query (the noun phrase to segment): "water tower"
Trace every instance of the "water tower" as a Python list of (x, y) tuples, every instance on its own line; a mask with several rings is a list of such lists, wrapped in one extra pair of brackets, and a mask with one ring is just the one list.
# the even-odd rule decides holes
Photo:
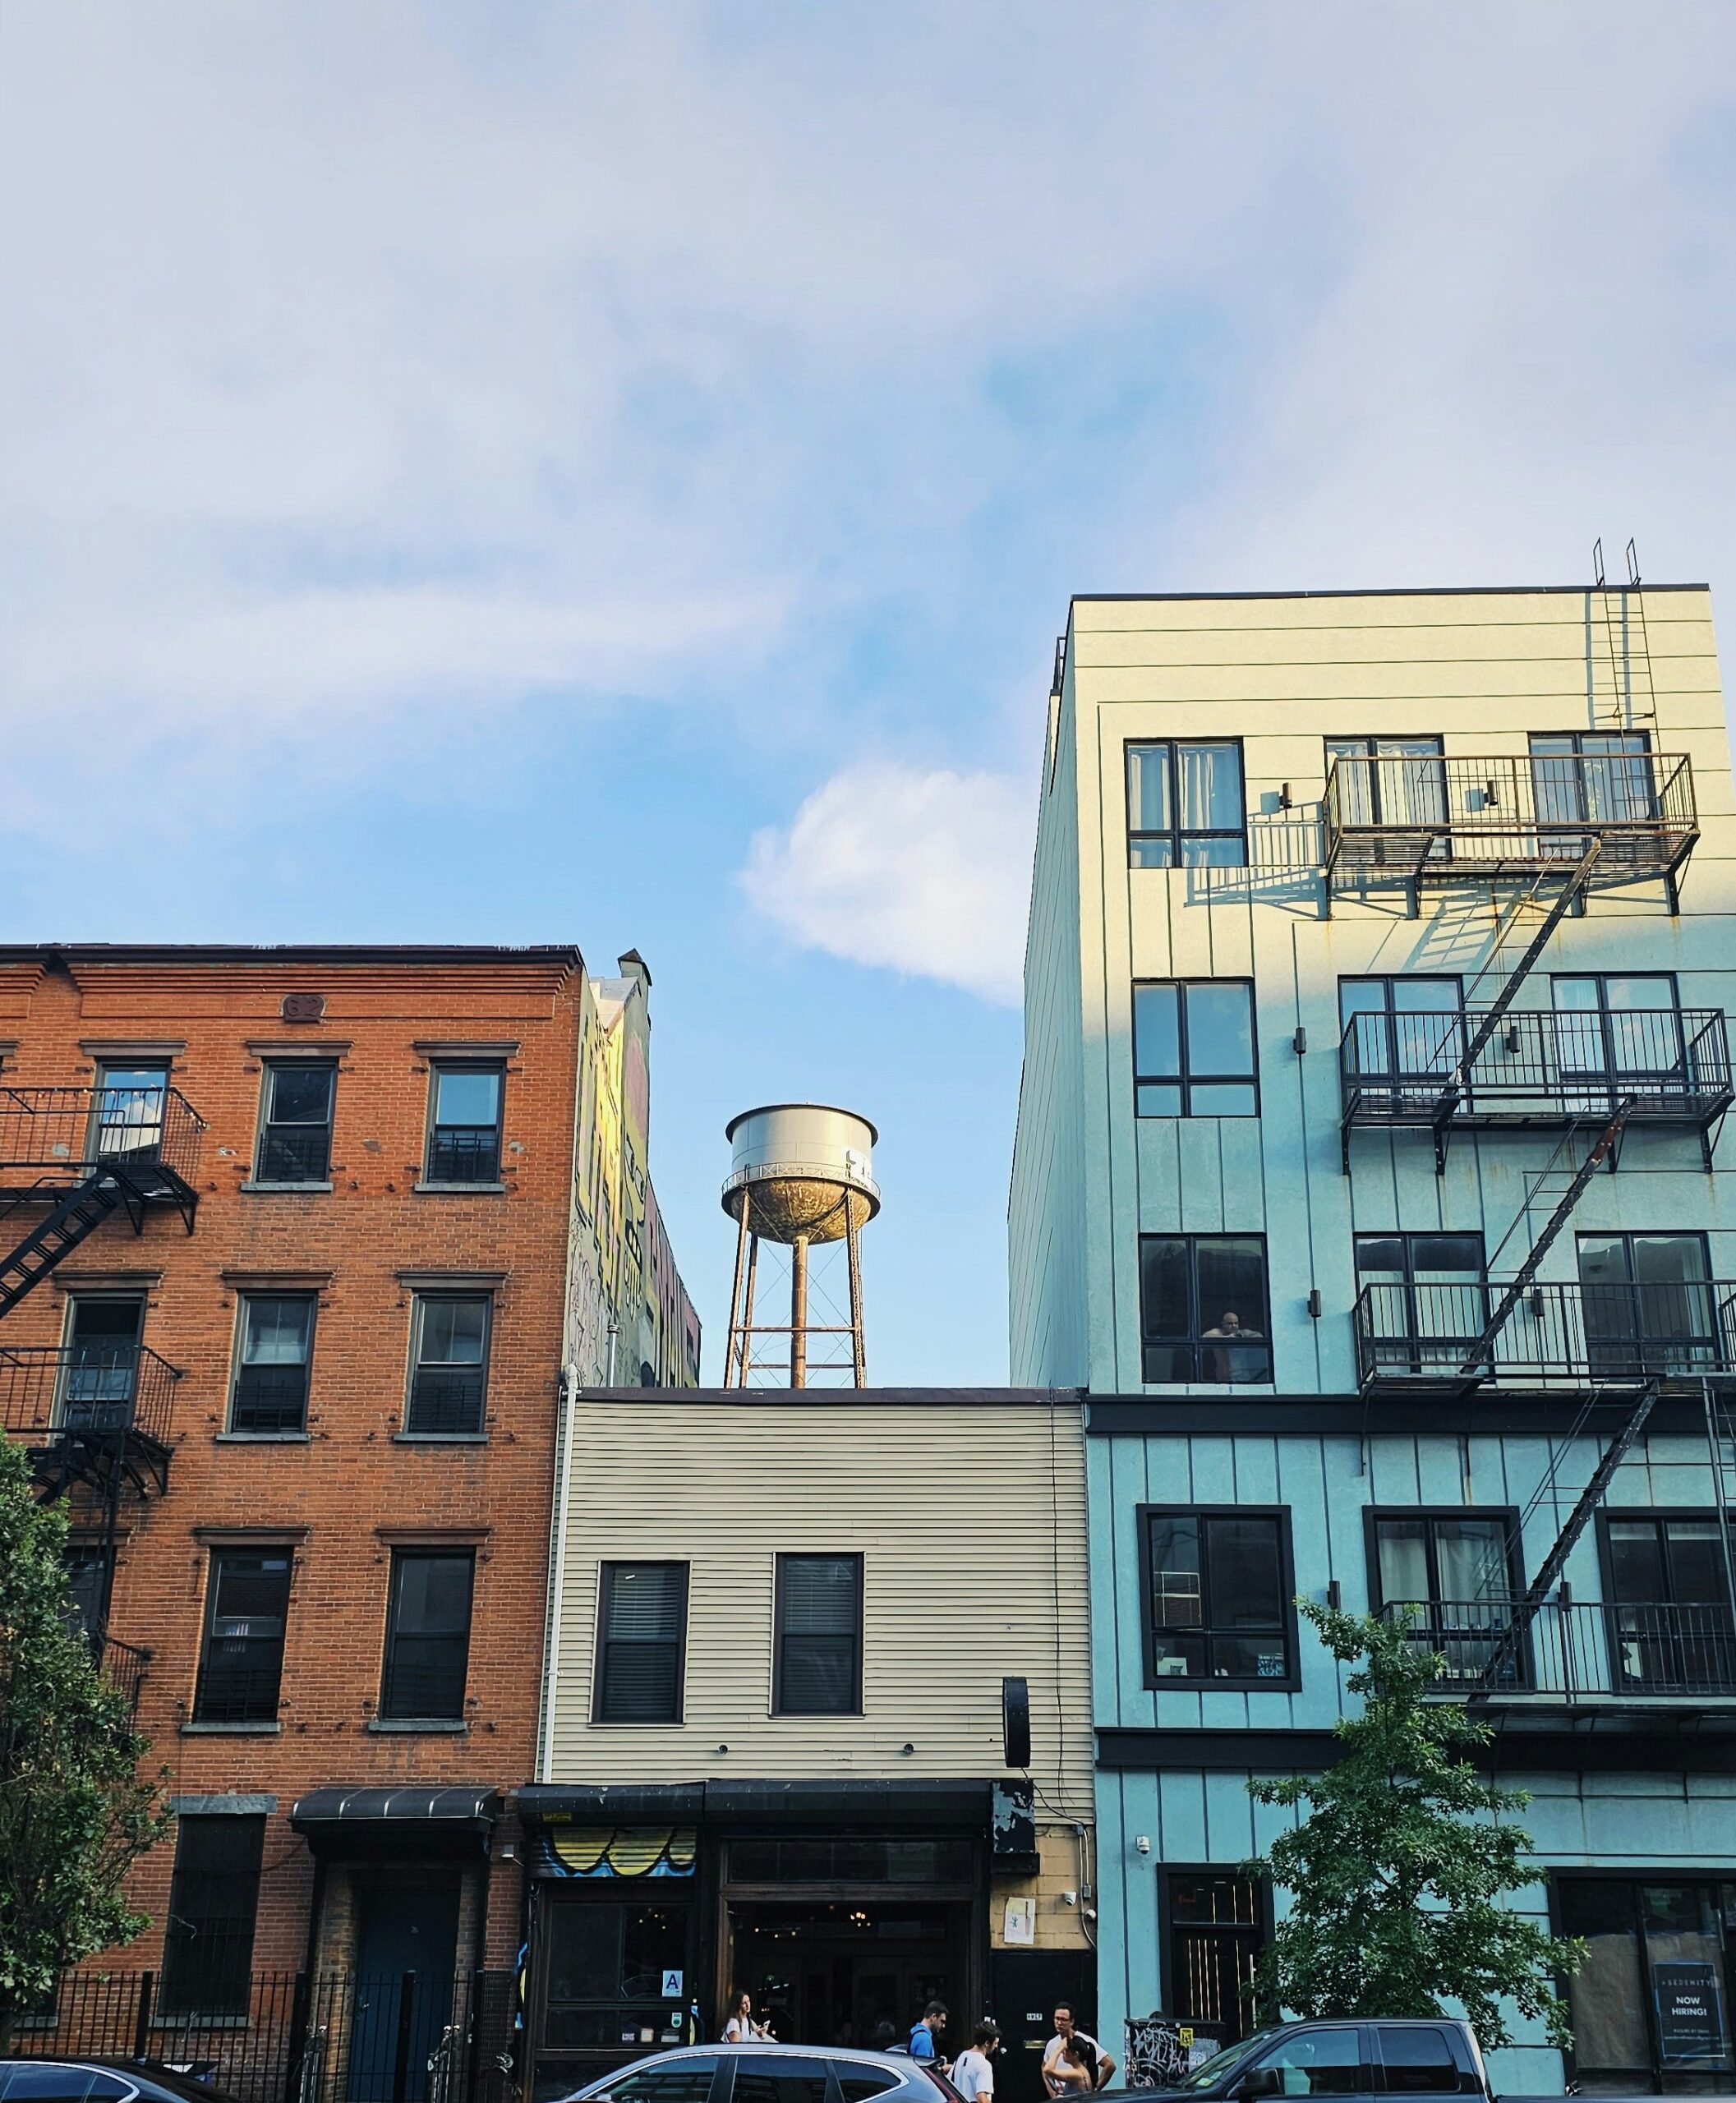
[[(732, 1167), (721, 1203), (739, 1228), (724, 1386), (747, 1387), (754, 1371), (786, 1370), (791, 1387), (808, 1386), (810, 1371), (850, 1372), (854, 1387), (866, 1385), (859, 1246), (859, 1231), (879, 1210), (879, 1195), (872, 1175), (872, 1148), (878, 1134), (868, 1121), (842, 1109), (813, 1104), (777, 1104), (741, 1113), (725, 1129), (732, 1149)], [(846, 1323), (814, 1323), (809, 1319), (809, 1248), (842, 1241), (847, 1245), (850, 1317)], [(789, 1323), (763, 1323), (755, 1318), (761, 1243), (778, 1244), (790, 1249), (790, 1300)], [(850, 1356), (811, 1355), (810, 1340), (849, 1338)], [(755, 1338), (777, 1338), (777, 1355), (761, 1361), (755, 1357)]]

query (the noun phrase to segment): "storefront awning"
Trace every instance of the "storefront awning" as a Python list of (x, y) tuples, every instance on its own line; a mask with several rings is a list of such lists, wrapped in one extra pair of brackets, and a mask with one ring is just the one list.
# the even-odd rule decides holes
[(504, 1811), (501, 1796), (494, 1788), (480, 1785), (389, 1788), (333, 1786), (313, 1790), (298, 1799), (291, 1811), (290, 1822), (316, 1852), (340, 1854), (423, 1856), (464, 1852), (486, 1844), (491, 1829)]
[(781, 1828), (862, 1829), (882, 1826), (902, 1831), (990, 1830), (995, 1784), (987, 1779), (863, 1779), (851, 1780), (721, 1780), (673, 1785), (574, 1786), (530, 1784), (514, 1792), (513, 1806), (525, 1820), (548, 1825), (670, 1825), (769, 1824)]

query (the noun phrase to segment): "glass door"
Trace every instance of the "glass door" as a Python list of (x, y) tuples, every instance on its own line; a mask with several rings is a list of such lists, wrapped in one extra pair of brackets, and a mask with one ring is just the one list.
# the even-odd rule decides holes
[(1732, 1618), (1726, 1558), (1715, 1513), (1666, 1517), (1636, 1514), (1606, 1519), (1605, 1529), (1610, 1649), (1614, 1683), (1618, 1691), (1656, 1695), (1729, 1692), (1736, 1684), (1736, 1624)]
[(58, 1420), (66, 1429), (88, 1432), (124, 1429), (131, 1418), (145, 1304), (140, 1297), (101, 1297), (81, 1295), (70, 1300)]
[(1706, 1240), (1701, 1234), (1634, 1234), (1582, 1235), (1578, 1239), (1578, 1260), (1586, 1351), (1590, 1370), (1612, 1377), (1688, 1376), (1718, 1369), (1722, 1358)]
[(1454, 1235), (1358, 1236), (1356, 1253), (1359, 1290), (1370, 1286), (1370, 1309), (1376, 1364), (1415, 1373), (1460, 1370), (1480, 1338), (1488, 1315), (1481, 1236)]

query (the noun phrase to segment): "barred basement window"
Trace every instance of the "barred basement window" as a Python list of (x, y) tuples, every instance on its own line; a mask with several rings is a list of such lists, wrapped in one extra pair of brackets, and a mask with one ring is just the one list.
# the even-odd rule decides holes
[(159, 2009), (162, 2014), (245, 2017), (249, 2012), (249, 1990), (265, 1822), (261, 1815), (183, 1815), (179, 1817), (165, 1937)]

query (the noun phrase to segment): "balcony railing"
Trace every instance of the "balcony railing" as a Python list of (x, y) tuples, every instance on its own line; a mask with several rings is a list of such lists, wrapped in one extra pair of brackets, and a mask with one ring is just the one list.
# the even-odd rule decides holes
[(1380, 1283), (1364, 1286), (1353, 1312), (1360, 1387), (1366, 1392), (1464, 1391), (1485, 1384), (1584, 1389), (1604, 1384), (1696, 1383), (1706, 1377), (1736, 1375), (1736, 1282), (1675, 1281), (1635, 1284), (1539, 1283), (1530, 1286), (1490, 1342), (1480, 1341), (1502, 1290), (1498, 1283)]
[(1542, 1604), (1521, 1640), (1504, 1642), (1519, 1604), (1509, 1596), (1475, 1600), (1390, 1603), (1384, 1611), (1391, 1621), (1410, 1617), (1412, 1641), (1444, 1657), (1447, 1668), (1437, 1687), (1441, 1692), (1528, 1695), (1593, 1705), (1629, 1699), (1720, 1697), (1736, 1700), (1736, 1620), (1724, 1603), (1607, 1603), (1550, 1599)]
[(1338, 890), (1394, 883), (1437, 883), (1573, 867), (1596, 840), (1601, 849), (1591, 880), (1593, 887), (1674, 874), (1699, 836), (1691, 768), (1683, 757), (1635, 752), (1576, 755), (1340, 757), (1329, 766), (1324, 808), (1325, 863), (1328, 881)]
[(107, 1637), (102, 1643), (97, 1659), (102, 1676), (109, 1686), (125, 1697), (132, 1714), (136, 1714), (143, 1677), (154, 1653), (150, 1650)]
[(1722, 1010), (1621, 1011), (1610, 1013), (1510, 1010), (1502, 1017), (1467, 1072), (1463, 1061), (1489, 1011), (1476, 1007), (1458, 1012), (1366, 1013), (1352, 1016), (1340, 1044), (1344, 1125), (1517, 1127), (1560, 1125), (1583, 1117), (1605, 1121), (1629, 1101), (1628, 1121), (1706, 1129), (1729, 1110), (1734, 1097), (1726, 1020)]
[(0, 1429), (41, 1450), (107, 1444), (145, 1448), (150, 1458), (166, 1457), (171, 1440), (174, 1387), (182, 1373), (147, 1347), (134, 1346), (20, 1346), (0, 1344)]
[(141, 1200), (181, 1203), (190, 1195), (196, 1176), (205, 1122), (177, 1089), (163, 1085), (140, 1088), (26, 1088), (0, 1085), (0, 1193), (52, 1194), (107, 1167)]

